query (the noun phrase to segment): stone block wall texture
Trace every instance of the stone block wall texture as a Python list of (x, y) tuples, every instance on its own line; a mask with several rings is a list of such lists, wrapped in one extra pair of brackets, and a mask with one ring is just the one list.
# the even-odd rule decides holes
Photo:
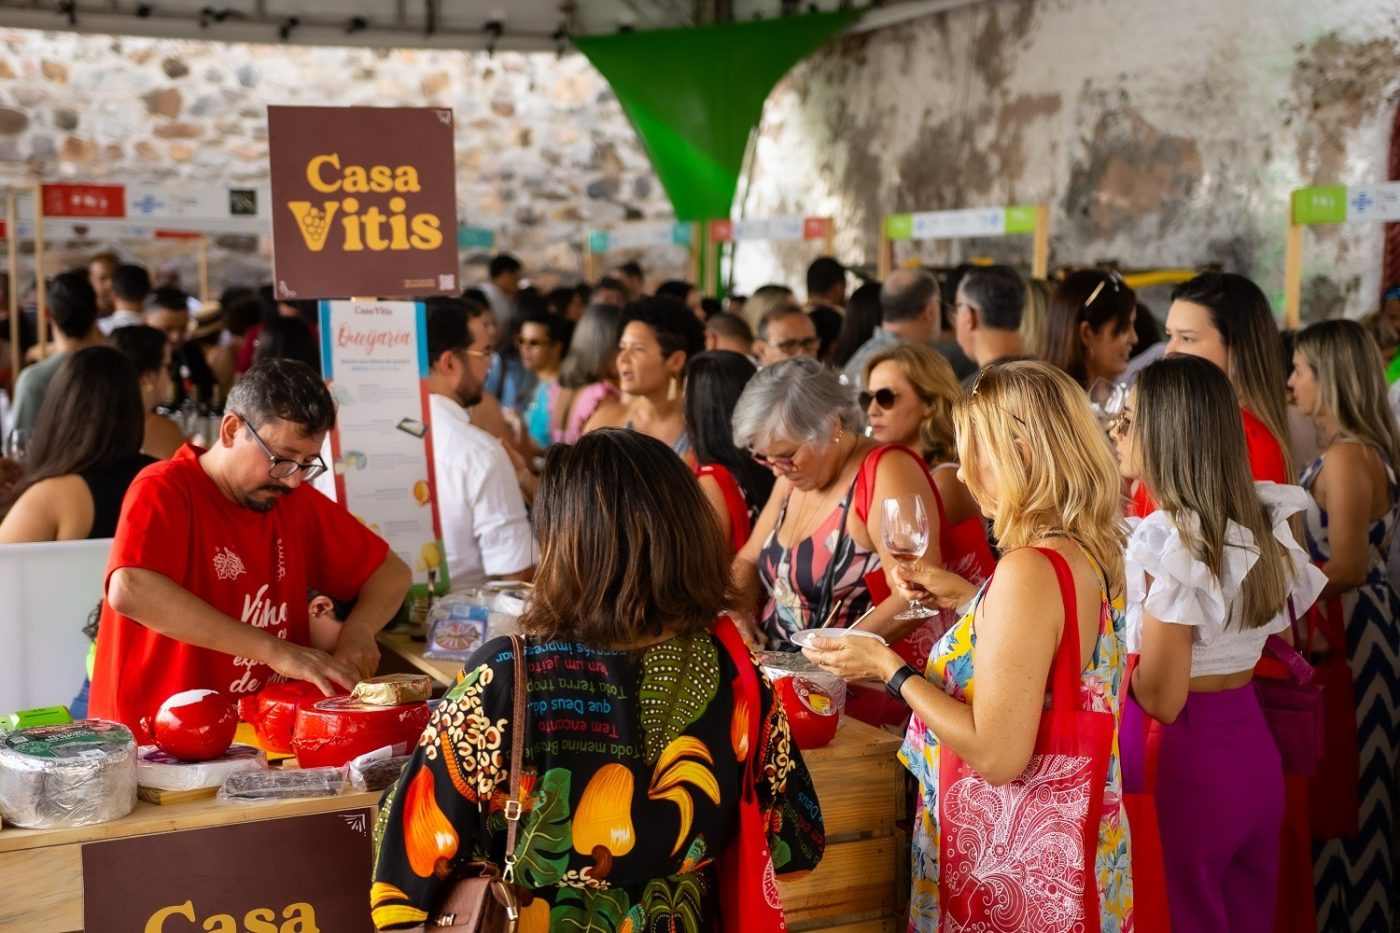
[[(1276, 301), (1281, 289), (1287, 192), (1298, 185), (1383, 180), (1400, 85), (1400, 3), (1388, 0), (986, 0), (833, 43), (793, 70), (769, 99), (736, 207), (742, 215), (832, 214), (837, 222), (836, 250), (846, 261), (874, 268), (881, 216), (890, 212), (1046, 201), (1052, 206), (1052, 263), (1119, 262), (1127, 268), (1214, 263), (1255, 276)], [(548, 278), (577, 278), (584, 230), (636, 219), (669, 219), (671, 207), (605, 80), (578, 54), (483, 54), (251, 45), (0, 31), (0, 180), (22, 177), (199, 185), (261, 182), (266, 176), (266, 104), (450, 105), (457, 114), (460, 211), (464, 222), (496, 229), (500, 243)], [(1379, 294), (1382, 230), (1360, 225), (1308, 231), (1303, 312), (1308, 318), (1369, 310)], [(741, 292), (776, 278), (799, 286), (811, 246), (753, 244), (737, 250), (733, 282)], [(225, 237), (212, 249), (214, 285), (267, 279), (267, 242)], [(904, 245), (899, 256), (948, 264), (977, 255), (1029, 264), (1026, 239)], [(191, 248), (168, 244), (119, 245), (125, 254), (175, 262), (192, 282)], [(685, 269), (680, 250), (655, 250), (641, 256), (656, 281)], [(50, 269), (93, 252), (99, 244), (78, 244), (50, 256)], [(480, 256), (464, 255), (468, 278), (481, 274)]]
[[(891, 212), (1042, 202), (1051, 206), (1052, 264), (1115, 260), (1131, 268), (1196, 265), (1210, 261), (1255, 277), (1280, 306), (1288, 191), (1300, 185), (1385, 181), (1392, 123), (1400, 96), (1400, 3), (1381, 0), (992, 0), (832, 43), (795, 68), (768, 99), (741, 208), (749, 216), (801, 213), (836, 216), (838, 252), (849, 261), (874, 266), (881, 215)], [(1312, 228), (1305, 237), (1304, 319), (1374, 310), (1380, 290), (1382, 228), (1378, 225)], [(946, 264), (984, 255), (1030, 265), (1028, 239), (904, 245), (899, 254)], [(780, 267), (799, 268), (813, 253), (809, 247), (756, 244), (739, 249), (734, 277), (739, 291), (752, 290)]]
[[(475, 54), (441, 51), (349, 49), (215, 43), (0, 30), (0, 178), (153, 183), (188, 186), (260, 183), (267, 180), (266, 105), (450, 106), (456, 112), (459, 216), (466, 223), (496, 230), (499, 247), (519, 253), (536, 273), (569, 280), (581, 277), (584, 231), (632, 220), (671, 218), (671, 207), (635, 134), (605, 80), (578, 54)], [(270, 244), (248, 237), (221, 237), (210, 248), (214, 292), (226, 283), (270, 281)], [(187, 287), (195, 281), (191, 245), (159, 244), (53, 244), (49, 272), (111, 245), (124, 255), (178, 264)], [(649, 263), (661, 274), (683, 271), (685, 256), (660, 253)], [(469, 277), (481, 278), (485, 257), (464, 253)]]

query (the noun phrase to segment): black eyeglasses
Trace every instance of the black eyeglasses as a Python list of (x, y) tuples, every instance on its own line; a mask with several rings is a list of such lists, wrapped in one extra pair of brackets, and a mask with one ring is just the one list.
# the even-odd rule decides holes
[(794, 449), (790, 455), (770, 457), (766, 455), (751, 451), (751, 455), (758, 464), (766, 468), (786, 473), (796, 469), (795, 458), (799, 450)]
[(775, 345), (776, 349), (785, 356), (792, 357), (802, 353), (815, 354), (820, 346), (820, 339), (816, 337), (810, 338), (799, 338), (783, 341)]
[(881, 409), (887, 411), (893, 408), (899, 396), (897, 392), (889, 388), (881, 388), (875, 392), (863, 391), (858, 394), (858, 402), (862, 410), (868, 410), (873, 400)]
[(234, 411), (236, 416), (243, 420), (251, 435), (267, 456), (270, 464), (269, 477), (276, 479), (286, 479), (300, 472), (304, 481), (312, 481), (327, 470), (322, 458), (318, 455), (313, 463), (302, 463), (293, 459), (278, 457), (266, 444), (246, 417)]

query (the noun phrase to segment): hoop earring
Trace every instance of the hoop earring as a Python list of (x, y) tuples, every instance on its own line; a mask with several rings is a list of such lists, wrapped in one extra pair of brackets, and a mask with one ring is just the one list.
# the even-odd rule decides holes
[(675, 402), (679, 395), (679, 381), (677, 377), (673, 375), (669, 377), (667, 396), (667, 401)]

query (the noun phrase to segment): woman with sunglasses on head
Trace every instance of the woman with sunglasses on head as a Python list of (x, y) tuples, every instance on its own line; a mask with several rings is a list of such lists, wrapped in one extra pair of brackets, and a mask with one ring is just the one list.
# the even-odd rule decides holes
[(735, 445), (732, 436), (731, 418), (740, 395), (757, 370), (747, 357), (736, 352), (717, 350), (699, 354), (688, 361), (685, 372), (685, 406), (686, 428), (695, 448), (696, 472), (701, 490), (718, 518), (726, 538), (736, 553), (747, 541), (754, 522), (770, 495), (774, 482), (772, 473)]
[[(1213, 363), (1228, 376), (1239, 404), (1253, 479), (1288, 484), (1295, 478), (1288, 449), (1290, 440), (1286, 407), (1282, 339), (1265, 296), (1252, 280), (1238, 274), (1206, 272), (1174, 288), (1166, 322), (1167, 353), (1202, 357)], [(1132, 497), (1130, 513), (1139, 517), (1148, 515), (1156, 508), (1140, 483)]]
[[(751, 380), (738, 400), (733, 417), (735, 446), (747, 449), (777, 477), (773, 489), (747, 543), (736, 557), (734, 567), (737, 598), (733, 607), (743, 619), (756, 612), (761, 637), (774, 649), (795, 650), (789, 636), (798, 631), (822, 626), (845, 627), (864, 616), (889, 590), (884, 570), (896, 565), (882, 538), (882, 501), (908, 494), (919, 497), (929, 525), (924, 561), (941, 566), (939, 507), (922, 462), (905, 448), (882, 444), (861, 435), (861, 412), (835, 372), (808, 358), (795, 358), (764, 368)], [(886, 598), (860, 626), (892, 642), (916, 628), (921, 620), (895, 620), (894, 615), (908, 608), (904, 599)]]
[[(979, 588), (927, 561), (895, 572), (901, 596), (962, 609), (960, 620), (939, 640), (923, 673), (907, 668), (897, 654), (867, 639), (818, 639), (804, 653), (823, 668), (851, 681), (880, 680), (914, 711), (900, 757), (921, 785), (914, 827), (910, 929), (930, 933), (940, 928), (942, 899), (958, 891), (944, 870), (951, 849), (940, 777), (945, 748), (994, 789), (1024, 775), (1033, 757), (1051, 671), (1066, 630), (1075, 638), (1068, 656), (1077, 673), (1077, 698), (1090, 711), (1113, 714), (1113, 738), (1105, 755), (1099, 826), (1088, 829), (1102, 930), (1130, 929), (1133, 903), (1129, 840), (1122, 808), (1116, 737), (1126, 657), (1122, 611), (1123, 545), (1118, 471), (1083, 392), (1061, 371), (1040, 361), (1017, 361), (984, 367), (973, 392), (953, 408), (961, 473), (1006, 551), (993, 577)], [(1006, 855), (995, 859), (1013, 876), (1027, 874), (1048, 882), (1039, 897), (1006, 898), (1007, 930), (1071, 929), (1088, 890), (1073, 890), (1073, 861), (1081, 840), (1027, 821), (1020, 809), (986, 813), (986, 844), (1006, 843)], [(1047, 810), (1031, 805), (1025, 812), (1048, 818)], [(1047, 852), (1062, 837), (1067, 851)], [(977, 845), (964, 823), (964, 842)], [(1054, 866), (1068, 858), (1062, 874)]]
[(1112, 430), (1123, 477), (1144, 483), (1159, 509), (1135, 527), (1126, 550), (1128, 641), (1141, 657), (1130, 685), (1134, 702), (1125, 707), (1122, 748), (1125, 784), (1131, 791), (1147, 785), (1145, 744), (1132, 739), (1145, 733), (1144, 712), (1160, 723), (1154, 795), (1171, 923), (1175, 929), (1218, 933), (1266, 933), (1273, 929), (1278, 897), (1280, 828), (1284, 814), (1284, 779), (1280, 755), (1251, 681), (1268, 637), (1289, 628), (1289, 611), (1302, 614), (1326, 583), (1293, 536), (1288, 519), (1306, 508), (1307, 496), (1299, 487), (1252, 481), (1234, 391), (1221, 371), (1206, 360), (1178, 355), (1145, 367)]
[[(1308, 547), (1327, 578), (1323, 611), (1310, 619), (1321, 637), (1312, 646), (1333, 657), (1343, 651), (1352, 675), (1359, 761), (1346, 763), (1351, 774), (1359, 774), (1356, 812), (1348, 810), (1346, 823), (1354, 819), (1357, 831), (1346, 838), (1328, 838), (1313, 846), (1318, 930), (1390, 930), (1394, 921), (1394, 867), (1392, 855), (1397, 758), (1400, 731), (1400, 605), (1386, 575), (1386, 551), (1400, 518), (1400, 490), (1395, 473), (1400, 460), (1400, 434), (1386, 400), (1385, 380), (1375, 342), (1357, 322), (1331, 319), (1308, 327), (1297, 335), (1290, 381), (1298, 408), (1317, 425), (1322, 454), (1303, 472), (1301, 483), (1310, 493), (1306, 521)], [(1339, 788), (1315, 780), (1309, 792), (1322, 803)]]
[(877, 353), (866, 362), (864, 382), (867, 388), (857, 396), (861, 409), (866, 413), (871, 437), (883, 444), (900, 444), (917, 452), (928, 466), (945, 513), (944, 567), (978, 584), (988, 577), (995, 565), (981, 511), (964, 483), (958, 477), (952, 410), (963, 391), (951, 366), (942, 355), (924, 345), (905, 343)]
[(693, 446), (685, 427), (682, 378), (687, 359), (704, 351), (704, 329), (692, 312), (676, 300), (653, 296), (634, 302), (625, 308), (616, 366), (623, 399), (601, 404), (586, 426), (584, 432), (605, 427), (624, 427), (654, 437), (671, 447), (681, 457), (691, 459)]
[(1135, 292), (1112, 270), (1084, 269), (1069, 274), (1055, 289), (1050, 298), (1040, 358), (1062, 369), (1086, 391), (1098, 379), (1114, 385), (1122, 379), (1137, 340), (1135, 325), (1137, 303)]

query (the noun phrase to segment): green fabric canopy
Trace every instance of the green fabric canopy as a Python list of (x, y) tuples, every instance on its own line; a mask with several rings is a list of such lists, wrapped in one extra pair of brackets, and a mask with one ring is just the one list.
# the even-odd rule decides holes
[(771, 20), (577, 38), (575, 44), (610, 83), (641, 138), (679, 219), (704, 220), (729, 217), (749, 136), (760, 119), (763, 105), (774, 85), (794, 65), (860, 16), (854, 11), (789, 16)]

